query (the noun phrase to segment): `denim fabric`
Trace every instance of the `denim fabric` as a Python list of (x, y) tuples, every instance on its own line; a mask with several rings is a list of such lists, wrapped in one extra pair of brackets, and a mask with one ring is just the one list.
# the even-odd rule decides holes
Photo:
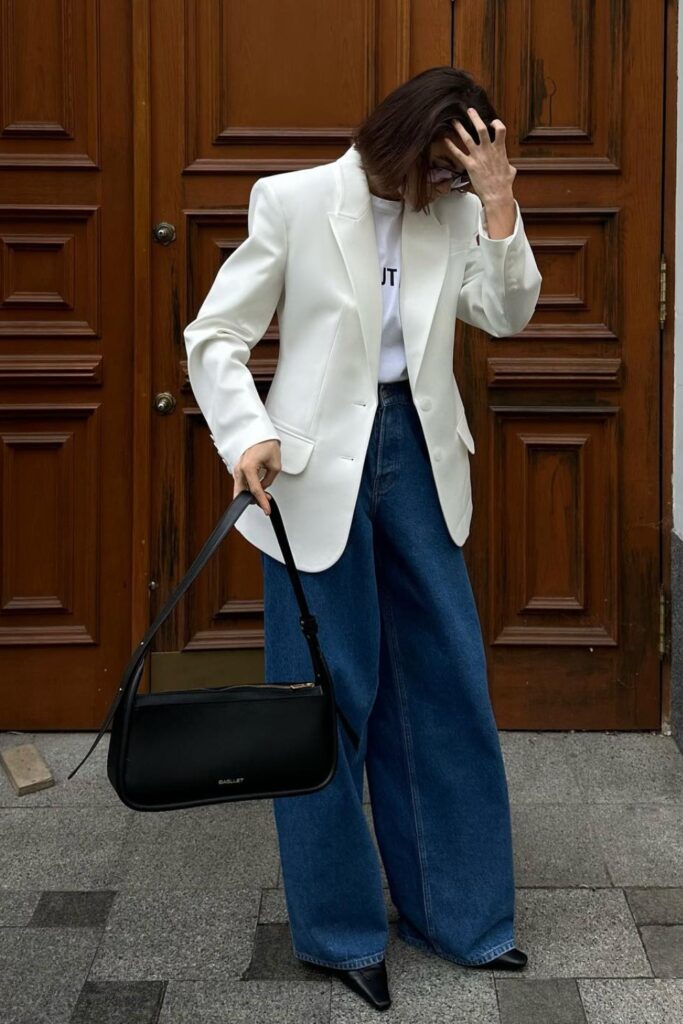
[[(513, 947), (514, 886), (509, 798), (499, 737), (488, 690), (486, 663), (479, 618), (462, 550), (450, 537), (439, 504), (424, 437), (408, 381), (377, 384), (379, 400), (348, 540), (340, 559), (324, 571), (299, 573), (309, 606), (318, 621), (319, 639), (334, 681), (336, 698), (362, 740), (357, 752), (338, 721), (339, 761), (332, 782), (316, 793), (273, 799), (293, 952), (299, 959), (348, 969), (376, 963), (385, 955), (388, 927), (378, 855), (363, 808), (363, 766), (365, 762), (373, 824), (392, 899), (399, 912), (398, 935), (408, 943), (464, 965), (483, 963)], [(312, 678), (312, 668), (286, 566), (261, 551), (264, 583), (265, 682)]]

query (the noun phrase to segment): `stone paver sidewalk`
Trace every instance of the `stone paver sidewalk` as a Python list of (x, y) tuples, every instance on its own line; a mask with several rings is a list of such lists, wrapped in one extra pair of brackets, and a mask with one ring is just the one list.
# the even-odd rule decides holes
[(72, 781), (65, 778), (91, 744), (94, 733), (0, 733), (0, 747), (35, 741), (57, 780), (56, 786), (18, 798), (0, 770), (0, 1023), (5, 1024), (338, 1024), (378, 1020), (443, 1024), (665, 1024), (683, 1020), (683, 758), (670, 737), (654, 734), (502, 732), (513, 812), (517, 893), (517, 944), (529, 954), (529, 964), (523, 973), (474, 971), (406, 946), (395, 934), (396, 913), (386, 891), (391, 930), (386, 960), (394, 1005), (380, 1015), (335, 979), (322, 977), (292, 957), (271, 802), (245, 802), (156, 814), (134, 812), (122, 805), (106, 778), (106, 738)]

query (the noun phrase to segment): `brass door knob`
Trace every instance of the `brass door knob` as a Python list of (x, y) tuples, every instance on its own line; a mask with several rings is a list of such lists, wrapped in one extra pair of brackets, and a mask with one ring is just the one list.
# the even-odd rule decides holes
[(162, 392), (157, 394), (154, 400), (154, 406), (157, 413), (161, 415), (168, 415), (173, 412), (176, 406), (176, 399), (170, 392)]
[(162, 221), (153, 227), (153, 236), (155, 241), (163, 245), (167, 245), (174, 241), (176, 237), (176, 231), (174, 225), (168, 222)]

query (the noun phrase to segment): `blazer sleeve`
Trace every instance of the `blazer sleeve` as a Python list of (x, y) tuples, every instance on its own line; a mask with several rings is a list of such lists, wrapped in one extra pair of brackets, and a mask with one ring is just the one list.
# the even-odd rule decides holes
[(491, 239), (488, 233), (484, 207), (477, 194), (472, 193), (478, 205), (478, 222), (479, 244), (475, 240), (469, 250), (456, 313), (457, 318), (496, 337), (508, 336), (520, 332), (532, 318), (540, 292), (542, 279), (525, 232), (518, 202), (515, 198), (515, 222), (512, 234), (503, 239)]
[(280, 439), (259, 396), (247, 363), (252, 349), (263, 336), (277, 307), (283, 287), (287, 248), (286, 224), (277, 197), (264, 179), (258, 179), (251, 188), (248, 211), (248, 236), (222, 264), (195, 318), (184, 329), (188, 374), (194, 395), (208, 425), (213, 442), (230, 473), (246, 448), (268, 439)]

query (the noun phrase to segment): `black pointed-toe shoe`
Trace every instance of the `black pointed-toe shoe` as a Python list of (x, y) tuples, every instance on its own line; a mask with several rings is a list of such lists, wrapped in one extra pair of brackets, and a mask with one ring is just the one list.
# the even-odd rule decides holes
[(314, 964), (310, 964), (316, 969), (334, 974), (348, 987), (358, 994), (377, 1010), (388, 1009), (391, 1005), (385, 959), (378, 963), (354, 969), (347, 969)]
[(481, 964), (471, 965), (479, 968), (511, 970), (520, 970), (527, 964), (528, 958), (524, 952), (514, 947), (492, 960)]

